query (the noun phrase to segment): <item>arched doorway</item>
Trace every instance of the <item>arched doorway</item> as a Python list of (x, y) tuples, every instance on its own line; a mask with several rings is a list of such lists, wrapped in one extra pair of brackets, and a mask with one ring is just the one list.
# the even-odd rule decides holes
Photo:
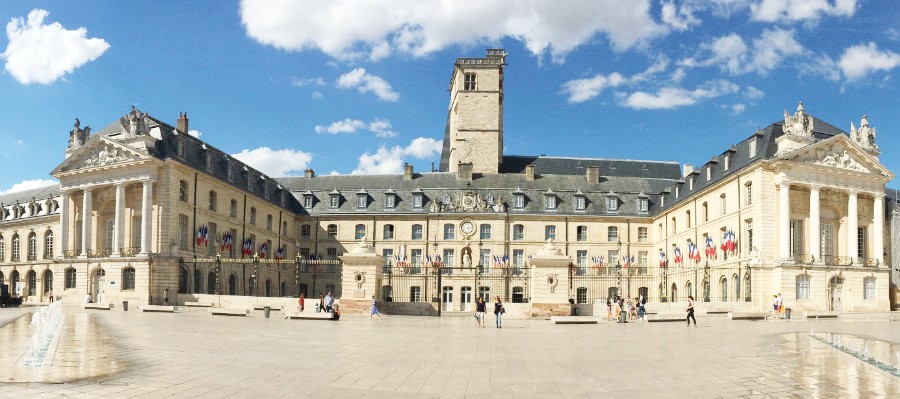
[(33, 270), (31, 270), (26, 273), (26, 289), (25, 287), (26, 296), (35, 296), (37, 291), (36, 286), (36, 272)]
[(52, 271), (48, 269), (44, 271), (43, 276), (43, 294), (47, 294), (51, 292), (53, 288), (53, 275)]
[(179, 275), (178, 294), (185, 294), (188, 292), (189, 282), (189, 275), (187, 269), (183, 266), (179, 268)]
[(237, 279), (236, 275), (232, 273), (229, 277), (228, 284), (228, 291), (229, 295), (236, 295)]
[(690, 280), (685, 283), (685, 294), (688, 296), (695, 296), (695, 294), (693, 291), (693, 285)]
[(842, 297), (843, 289), (843, 285), (844, 279), (840, 276), (835, 276), (830, 279), (829, 284), (829, 311), (842, 311), (843, 309)]
[(676, 283), (672, 283), (671, 287), (670, 296), (670, 302), (675, 302), (677, 297), (677, 285)]
[(721, 301), (722, 302), (727, 302), (728, 300), (728, 280), (724, 276), (720, 279)]
[(91, 276), (91, 283), (90, 292), (92, 297), (95, 303), (104, 303), (105, 299), (105, 295), (107, 279), (105, 270), (102, 268), (98, 268), (94, 270)]
[(210, 271), (209, 273), (208, 271), (207, 282), (207, 293), (210, 294), (215, 294), (218, 288), (216, 282), (216, 276), (214, 272)]
[(10, 275), (9, 288), (9, 289), (10, 294), (15, 294), (19, 295), (21, 294), (17, 291), (19, 278), (19, 273), (17, 270), (13, 270)]

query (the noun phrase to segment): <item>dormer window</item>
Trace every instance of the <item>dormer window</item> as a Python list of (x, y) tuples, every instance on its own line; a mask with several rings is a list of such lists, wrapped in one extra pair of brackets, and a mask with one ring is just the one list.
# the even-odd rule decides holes
[(181, 158), (184, 158), (184, 142), (180, 140), (177, 143), (176, 148), (177, 156)]
[(366, 191), (362, 190), (358, 192), (357, 192), (356, 196), (357, 200), (357, 209), (363, 209), (367, 208), (368, 202), (368, 195)]
[(728, 170), (730, 166), (730, 154), (726, 154), (724, 157), (724, 170)]
[(749, 144), (749, 158), (752, 158), (756, 156), (757, 150), (757, 139), (758, 138), (754, 137), (750, 139)]
[(310, 191), (309, 193), (305, 193), (303, 196), (304, 204), (304, 208), (309, 209), (313, 207), (314, 205), (314, 201), (315, 197)]
[(579, 190), (574, 194), (573, 199), (573, 203), (575, 211), (584, 211), (586, 208), (586, 198), (584, 194)]
[(638, 198), (637, 208), (639, 213), (648, 213), (649, 209), (649, 198), (645, 196), (642, 192)]
[(514, 193), (513, 196), (513, 208), (519, 210), (523, 210), (525, 207), (525, 197), (524, 193)]
[(225, 166), (225, 170), (226, 176), (229, 182), (233, 182), (233, 169), (231, 163), (230, 163), (226, 160)]
[(424, 201), (424, 195), (421, 191), (417, 189), (413, 194), (413, 208), (415, 208), (419, 209), (423, 207)]
[(213, 159), (212, 154), (210, 154), (204, 147), (205, 162), (206, 170), (208, 171), (212, 171)]
[(341, 197), (340, 193), (335, 190), (330, 193), (329, 194), (330, 200), (329, 204), (331, 209), (338, 209), (340, 206), (340, 201)]
[(397, 194), (392, 191), (385, 193), (385, 208), (388, 209), (394, 209), (396, 204), (396, 195)]
[(609, 193), (606, 197), (606, 204), (607, 212), (617, 212), (619, 207), (619, 200), (614, 193)]
[(680, 194), (680, 188), (679, 186), (675, 186), (675, 198), (679, 198)]
[(711, 166), (706, 168), (706, 180), (709, 181), (711, 180)]
[(688, 179), (689, 185), (689, 189), (691, 192), (694, 188), (694, 177), (692, 176)]
[(548, 191), (544, 193), (544, 204), (546, 210), (556, 210), (557, 206), (557, 200), (558, 198), (554, 192), (549, 188)]

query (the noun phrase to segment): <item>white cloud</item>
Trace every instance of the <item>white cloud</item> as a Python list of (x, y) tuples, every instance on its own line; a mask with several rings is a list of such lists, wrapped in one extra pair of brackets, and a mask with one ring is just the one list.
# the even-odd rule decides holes
[(736, 103), (738, 104), (733, 104), (730, 106), (731, 112), (732, 110), (732, 115), (736, 115), (744, 112), (746, 108), (746, 105), (741, 103)]
[(311, 97), (317, 99), (321, 99), (323, 96), (323, 94), (319, 91), (315, 91), (311, 93)]
[(356, 68), (340, 76), (337, 81), (338, 87), (348, 89), (356, 88), (361, 93), (371, 92), (376, 95), (379, 99), (387, 101), (397, 101), (399, 98), (399, 94), (393, 91), (391, 85), (386, 81), (380, 77), (366, 72), (365, 68)]
[(314, 132), (321, 134), (325, 133), (335, 135), (345, 133), (355, 133), (359, 130), (365, 129), (373, 133), (378, 137), (383, 138), (389, 138), (396, 137), (397, 133), (392, 130), (392, 124), (387, 120), (379, 119), (375, 119), (371, 122), (367, 123), (361, 120), (346, 118), (344, 120), (336, 121), (328, 125), (315, 125)]
[(301, 174), (308, 166), (312, 159), (312, 155), (301, 150), (287, 149), (282, 149), (274, 150), (268, 147), (260, 147), (253, 149), (245, 149), (238, 153), (231, 155), (237, 159), (272, 177), (277, 177)]
[(733, 75), (737, 75), (754, 72), (763, 75), (775, 68), (782, 65), (786, 59), (809, 53), (795, 40), (795, 31), (778, 28), (764, 30), (761, 35), (752, 41), (752, 47), (747, 45), (743, 39), (734, 32), (701, 45), (701, 52), (704, 56), (699, 60), (693, 57), (679, 61), (680, 65), (686, 67), (694, 67), (717, 66), (721, 69)]
[(568, 0), (563, 7), (556, 0), (535, 0), (512, 3), (496, 0), (421, 1), (391, 0), (365, 1), (343, 0), (318, 0), (299, 2), (256, 0), (241, 0), (240, 16), (247, 35), (262, 44), (288, 51), (317, 49), (337, 59), (356, 59), (367, 57), (371, 60), (377, 60), (396, 53), (423, 56), (453, 45), (467, 46), (500, 43), (504, 37), (520, 41), (536, 56), (541, 57), (548, 53), (555, 61), (562, 61), (568, 52), (605, 34), (615, 51), (623, 51), (666, 33), (669, 29), (655, 21), (650, 14), (651, 0)]
[(200, 138), (202, 134), (202, 133), (196, 130), (189, 130), (187, 134), (196, 138)]
[(871, 73), (879, 70), (888, 71), (900, 65), (900, 54), (894, 52), (889, 50), (880, 50), (874, 42), (870, 42), (866, 44), (861, 44), (847, 48), (842, 55), (838, 63), (842, 72), (848, 81), (855, 81), (863, 78)]
[(715, 80), (703, 83), (694, 90), (688, 90), (683, 88), (670, 86), (661, 88), (656, 93), (649, 93), (641, 91), (621, 95), (621, 101), (623, 106), (635, 109), (671, 109), (694, 104), (701, 100), (717, 97), (738, 92), (740, 88), (736, 84), (723, 80)]
[(5, 28), (9, 42), (5, 51), (0, 56), (6, 60), (5, 69), (21, 84), (49, 84), (89, 62), (93, 61), (102, 55), (111, 45), (101, 38), (86, 38), (87, 30), (83, 27), (69, 31), (57, 22), (44, 25), (44, 18), (50, 15), (48, 11), (41, 9), (34, 9), (27, 15), (27, 21), (22, 18), (12, 18)]
[(324, 79), (320, 77), (315, 77), (313, 78), (291, 78), (291, 85), (296, 87), (315, 86), (323, 86), (327, 84)]
[(4, 195), (19, 192), (45, 187), (59, 185), (58, 181), (45, 179), (34, 179), (32, 180), (25, 180), (21, 182), (15, 184), (6, 190), (0, 191), (0, 195)]
[(397, 174), (402, 173), (404, 159), (412, 158), (419, 159), (424, 159), (439, 154), (443, 145), (440, 141), (430, 138), (420, 137), (411, 141), (409, 145), (405, 147), (396, 146), (389, 148), (382, 146), (373, 154), (366, 152), (360, 156), (358, 166), (350, 173), (355, 174)]
[(750, 5), (752, 20), (772, 22), (816, 21), (823, 15), (851, 17), (855, 14), (857, 6), (857, 0), (761, 0)]
[(744, 97), (751, 101), (757, 100), (763, 97), (765, 94), (763, 91), (753, 86), (746, 86), (743, 92)]
[(627, 82), (627, 78), (616, 72), (606, 76), (598, 74), (591, 78), (581, 79), (576, 79), (563, 83), (562, 92), (568, 95), (568, 102), (573, 103), (580, 103), (591, 99), (597, 96), (606, 88), (615, 87)]
[(701, 21), (696, 17), (694, 15), (694, 10), (692, 2), (682, 2), (680, 9), (672, 0), (662, 2), (661, 15), (662, 21), (673, 28), (680, 31), (684, 31), (694, 26), (700, 25)]

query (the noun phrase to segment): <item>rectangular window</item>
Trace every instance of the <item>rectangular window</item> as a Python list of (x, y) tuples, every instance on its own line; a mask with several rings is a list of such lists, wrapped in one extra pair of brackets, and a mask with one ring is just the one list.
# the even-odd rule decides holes
[(863, 279), (864, 285), (864, 300), (869, 300), (876, 299), (876, 292), (875, 277), (867, 277)]
[(518, 224), (514, 225), (513, 226), (513, 240), (517, 241), (524, 240), (524, 225)]
[(577, 250), (576, 253), (576, 263), (579, 269), (583, 269), (587, 267), (587, 250)]
[(363, 224), (357, 224), (355, 228), (355, 238), (356, 240), (360, 240), (364, 238), (366, 233), (366, 226)]
[(800, 275), (796, 277), (796, 300), (808, 300), (810, 292), (810, 276), (806, 275)]
[(867, 249), (867, 232), (866, 227), (857, 227), (857, 255), (858, 261), (864, 261), (868, 257), (866, 249)]
[(313, 196), (309, 195), (305, 195), (307, 196), (304, 196), (304, 208), (306, 208), (308, 209), (313, 207)]
[(607, 207), (608, 212), (616, 212), (618, 209), (618, 198), (612, 196), (608, 196), (606, 199)]
[(422, 249), (411, 249), (410, 251), (411, 255), (410, 259), (413, 266), (417, 268), (421, 267), (423, 258), (422, 255)]
[(514, 249), (513, 252), (512, 263), (514, 268), (522, 268), (524, 265), (525, 259), (524, 254), (524, 250), (522, 249)]
[(831, 224), (821, 224), (820, 227), (820, 252), (821, 256), (833, 256), (835, 251), (834, 250), (833, 242), (834, 234), (834, 226)]
[(335, 209), (339, 208), (340, 202), (340, 197), (337, 195), (334, 195), (330, 196), (330, 208)]
[(367, 196), (365, 195), (358, 195), (357, 198), (357, 208), (366, 208), (367, 206)]
[(449, 223), (444, 225), (444, 229), (443, 238), (445, 240), (451, 240), (455, 239), (455, 225)]
[(178, 219), (178, 248), (185, 251), (188, 247), (189, 238), (188, 217), (187, 215), (179, 214)]
[(791, 220), (790, 224), (791, 252), (791, 256), (797, 256), (803, 254), (803, 240), (804, 236), (803, 231), (803, 220)]
[(492, 258), (490, 249), (480, 249), (480, 264), (487, 273), (492, 265)]
[(557, 197), (553, 195), (545, 195), (545, 208), (548, 210), (555, 210), (557, 206), (556, 203)]
[(607, 253), (607, 257), (605, 265), (610, 266), (614, 266), (618, 264), (620, 264), (620, 259), (618, 259), (618, 254), (620, 253), (616, 250), (609, 250)]
[(524, 209), (525, 205), (525, 196), (522, 194), (518, 194), (514, 195), (514, 208), (517, 209)]
[(750, 140), (749, 145), (749, 158), (752, 158), (756, 156), (757, 150), (757, 141), (756, 137), (755, 137)]
[(649, 204), (649, 200), (646, 198), (641, 198), (638, 200), (639, 212), (643, 213), (647, 213), (648, 212)]
[(218, 249), (218, 245), (215, 245), (219, 238), (217, 232), (217, 224), (210, 222), (208, 226), (207, 236), (209, 240), (208, 249), (208, 255), (213, 256), (217, 253)]
[(619, 237), (618, 232), (618, 227), (616, 226), (609, 226), (608, 229), (608, 242), (615, 242), (617, 241)]
[(646, 267), (648, 264), (648, 251), (639, 251), (638, 254), (638, 258), (639, 266), (642, 267)]
[(745, 221), (746, 227), (747, 251), (748, 255), (753, 249), (754, 242), (753, 241), (753, 223), (752, 219), (748, 219)]
[(443, 251), (442, 260), (444, 264), (445, 267), (456, 267), (455, 262), (455, 251), (452, 249), (444, 249)]
[(338, 232), (338, 228), (336, 224), (329, 224), (327, 228), (327, 235), (329, 239), (336, 239)]
[(307, 224), (303, 224), (305, 225), (301, 225), (301, 229), (300, 238), (302, 240), (307, 240), (311, 238), (311, 225)]
[(725, 194), (722, 194), (720, 197), (721, 213), (721, 215), (725, 215), (727, 211), (727, 203)]
[(467, 91), (473, 91), (477, 89), (476, 80), (476, 74), (474, 73), (465, 73), (464, 76), (464, 90)]
[(587, 241), (588, 239), (588, 230), (587, 226), (577, 226), (576, 229), (576, 239), (581, 242), (583, 241)]
[(638, 227), (638, 242), (640, 243), (644, 243), (648, 242), (648, 228), (646, 227)]
[(389, 265), (393, 263), (393, 257), (394, 253), (392, 248), (386, 248), (382, 250), (383, 259), (384, 259), (387, 265)]
[(583, 196), (575, 196), (574, 199), (574, 204), (575, 210), (579, 210), (579, 211), (587, 209), (586, 208), (586, 198)]
[(423, 195), (421, 194), (414, 194), (413, 199), (413, 207), (416, 208), (422, 208), (423, 206)]
[(421, 240), (423, 237), (423, 226), (419, 224), (416, 224), (412, 226), (411, 237), (411, 239), (416, 240)]
[(386, 195), (385, 198), (385, 208), (392, 209), (395, 207), (395, 196), (393, 195)]
[(337, 258), (337, 248), (332, 247), (326, 249), (326, 255), (327, 259), (333, 260)]
[(752, 184), (748, 183), (745, 187), (746, 188), (745, 205), (749, 205), (748, 206), (752, 204)]
[(487, 224), (484, 224), (480, 225), (480, 239), (483, 240), (487, 240), (491, 238), (491, 225)]
[(544, 240), (556, 240), (556, 226), (552, 225), (547, 225), (549, 226), (545, 226), (545, 236)]
[(394, 225), (392, 224), (385, 224), (383, 228), (383, 239), (386, 240), (390, 240), (394, 239)]
[(413, 286), (411, 287), (410, 288), (410, 302), (420, 302), (421, 300), (421, 287), (417, 286)]

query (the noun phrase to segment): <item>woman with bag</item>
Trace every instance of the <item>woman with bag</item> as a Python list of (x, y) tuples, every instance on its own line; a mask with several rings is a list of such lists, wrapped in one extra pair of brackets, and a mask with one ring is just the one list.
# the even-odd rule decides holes
[(504, 308), (499, 296), (497, 296), (494, 305), (494, 312), (496, 319), (496, 328), (502, 328), (502, 316), (505, 312), (505, 308)]

